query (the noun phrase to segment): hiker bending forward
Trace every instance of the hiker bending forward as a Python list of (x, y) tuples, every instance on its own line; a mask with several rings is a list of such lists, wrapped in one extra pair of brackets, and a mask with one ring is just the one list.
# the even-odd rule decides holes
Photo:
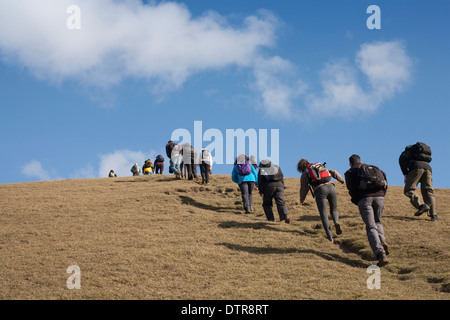
[[(432, 221), (437, 221), (438, 218), (436, 213), (434, 191), (432, 179), (432, 169), (430, 163), (432, 159), (431, 156), (431, 148), (423, 142), (417, 142), (416, 144), (407, 146), (400, 156), (399, 161), (400, 167), (405, 178), (404, 194), (410, 199), (410, 203), (417, 209), (415, 216), (419, 216), (426, 212), (427, 212)], [(422, 200), (415, 190), (420, 182), (421, 188)]]
[(263, 197), (263, 206), (264, 212), (268, 221), (274, 221), (273, 206), (273, 199), (275, 199), (278, 213), (281, 221), (285, 221), (286, 223), (290, 223), (290, 219), (288, 216), (288, 210), (284, 200), (284, 176), (279, 166), (273, 164), (268, 160), (262, 160), (259, 166), (260, 168), (258, 174), (258, 187), (260, 195)]
[[(342, 233), (341, 227), (339, 223), (339, 218), (337, 210), (337, 196), (334, 184), (331, 180), (332, 177), (343, 184), (345, 182), (344, 179), (337, 171), (325, 168), (325, 166), (320, 164), (311, 164), (305, 159), (301, 159), (297, 166), (297, 170), (302, 173), (301, 177), (300, 196), (300, 202), (303, 206), (306, 197), (311, 188), (312, 197), (315, 197), (317, 205), (325, 232), (328, 240), (333, 242), (331, 229), (328, 217), (327, 202), (328, 202), (332, 219), (335, 225), (337, 235)], [(320, 170), (319, 176), (315, 177), (313, 173)], [(321, 169), (315, 169), (320, 167)]]
[(388, 247), (384, 233), (384, 229), (381, 222), (381, 218), (384, 210), (384, 200), (387, 188), (387, 181), (385, 173), (375, 166), (367, 165), (363, 163), (358, 155), (354, 154), (349, 159), (350, 168), (345, 174), (345, 179), (352, 203), (358, 206), (362, 219), (366, 226), (366, 232), (370, 246), (374, 254), (379, 261), (377, 265), (380, 267), (384, 266), (388, 263), (387, 256), (389, 254)]

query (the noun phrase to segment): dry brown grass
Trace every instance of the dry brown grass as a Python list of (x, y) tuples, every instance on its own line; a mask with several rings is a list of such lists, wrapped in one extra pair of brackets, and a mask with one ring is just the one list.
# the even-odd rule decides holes
[[(383, 222), (391, 253), (389, 257), (391, 263), (381, 271), (381, 290), (368, 290), (366, 283), (368, 266), (375, 263), (368, 245), (363, 223), (355, 206), (350, 203), (345, 186), (338, 184), (339, 210), (343, 232), (334, 245), (326, 240), (315, 204), (309, 195), (307, 206), (300, 206), (298, 198), (299, 178), (286, 178), (286, 199), (292, 221), (290, 225), (278, 222), (267, 222), (262, 214), (260, 196), (255, 197), (257, 213), (248, 215), (242, 214), (239, 190), (228, 176), (212, 176), (211, 184), (205, 187), (194, 181), (175, 181), (171, 175), (70, 180), (0, 185), (0, 299), (114, 299), (189, 300), (248, 299), (252, 300), (343, 299), (448, 299), (450, 290), (449, 259), (449, 227), (450, 189), (435, 189), (440, 222), (432, 222), (426, 217), (413, 217), (414, 210), (400, 187), (391, 187), (388, 192)], [(66, 286), (68, 265), (78, 265), (81, 270), (81, 290), (69, 290)]]

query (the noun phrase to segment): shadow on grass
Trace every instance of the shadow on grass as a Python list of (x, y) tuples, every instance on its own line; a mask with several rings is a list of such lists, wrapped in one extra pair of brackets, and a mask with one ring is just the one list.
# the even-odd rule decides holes
[(310, 249), (282, 248), (273, 248), (263, 247), (245, 246), (236, 244), (226, 243), (218, 243), (215, 245), (221, 245), (226, 247), (231, 250), (237, 251), (241, 251), (250, 253), (255, 254), (290, 254), (294, 253), (305, 254), (313, 254), (323, 259), (330, 261), (335, 261), (343, 263), (353, 267), (362, 268), (367, 268), (368, 264), (358, 260), (349, 259), (336, 254), (321, 252), (316, 250)]
[[(297, 220), (298, 221), (304, 221), (306, 222), (317, 221), (321, 222), (321, 218), (320, 217), (319, 212), (317, 212), (317, 215), (300, 215)], [(355, 216), (343, 215), (339, 215), (339, 220), (343, 220), (351, 218), (355, 218)], [(331, 218), (329, 215), (329, 219), (331, 222)]]
[[(293, 233), (302, 235), (306, 236), (308, 235), (304, 232), (299, 230), (281, 230), (273, 226), (272, 223), (266, 222), (243, 222), (233, 221), (229, 221), (227, 222), (223, 222), (219, 224), (219, 227), (224, 229), (231, 228), (252, 229), (265, 229), (270, 231), (285, 232)], [(278, 223), (283, 223), (284, 225), (284, 222), (280, 222)]]
[(113, 181), (116, 183), (138, 183), (149, 182), (149, 180), (145, 179), (138, 179), (134, 180), (125, 180)]
[(236, 210), (235, 208), (227, 206), (226, 207), (222, 206), (216, 206), (199, 202), (191, 197), (180, 195), (179, 198), (181, 199), (181, 203), (185, 205), (190, 205), (201, 209), (213, 211), (218, 212), (235, 212)]
[(421, 219), (417, 217), (399, 216), (393, 216), (383, 215), (382, 219), (390, 219), (402, 221), (414, 221), (421, 220)]
[(166, 182), (177, 181), (181, 181), (179, 180), (178, 180), (174, 177), (171, 177), (167, 178), (161, 178), (156, 180), (155, 182)]

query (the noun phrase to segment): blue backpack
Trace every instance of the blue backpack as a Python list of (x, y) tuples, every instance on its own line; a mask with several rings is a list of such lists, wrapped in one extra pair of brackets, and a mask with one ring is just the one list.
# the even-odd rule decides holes
[(239, 164), (238, 162), (237, 167), (239, 175), (244, 176), (251, 174), (251, 170), (249, 161), (247, 160), (246, 159), (245, 163)]

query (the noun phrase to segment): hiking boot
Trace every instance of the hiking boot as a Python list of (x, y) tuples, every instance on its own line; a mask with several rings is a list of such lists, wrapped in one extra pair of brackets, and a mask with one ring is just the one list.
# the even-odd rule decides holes
[(290, 220), (291, 221), (289, 217), (287, 217), (284, 219), (285, 223), (290, 224)]
[(251, 206), (250, 209), (251, 212), (254, 212), (255, 210), (253, 206)]
[(431, 221), (438, 221), (439, 219), (437, 215), (433, 215), (432, 217), (431, 215)]
[(386, 255), (387, 257), (389, 254), (389, 252), (387, 243), (382, 243), (382, 245)]
[(420, 204), (418, 211), (413, 215), (417, 216), (421, 216), (424, 213), (429, 211), (430, 209), (430, 207), (426, 204), (422, 204), (421, 206)]
[(380, 252), (377, 256), (378, 261), (377, 265), (378, 267), (382, 267), (388, 264), (390, 262), (387, 259), (386, 254), (384, 252)]
[(338, 235), (342, 234), (342, 230), (340, 225), (341, 224), (337, 223), (335, 225), (336, 230), (336, 234)]

